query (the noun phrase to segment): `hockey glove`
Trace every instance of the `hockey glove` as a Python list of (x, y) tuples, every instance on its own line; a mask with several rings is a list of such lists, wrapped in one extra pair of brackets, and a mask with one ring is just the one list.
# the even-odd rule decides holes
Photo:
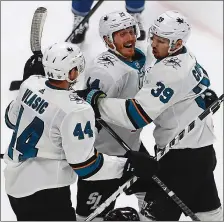
[(32, 75), (40, 75), (45, 76), (45, 74), (42, 62), (42, 58), (43, 56), (41, 52), (39, 53), (37, 53), (31, 56), (27, 61), (24, 68), (23, 81), (24, 81), (30, 77)]
[(101, 115), (100, 114), (98, 107), (98, 100), (101, 98), (105, 98), (106, 96), (106, 94), (102, 91), (100, 90), (87, 88), (87, 89), (82, 90), (78, 90), (76, 91), (77, 95), (85, 100), (91, 105), (95, 113), (95, 118), (100, 118)]
[(159, 169), (159, 164), (153, 157), (148, 154), (136, 151), (128, 151), (125, 155), (128, 159), (125, 165), (124, 170), (124, 177), (125, 175), (125, 174), (129, 174), (131, 173), (138, 177), (139, 177), (145, 180), (150, 180), (150, 179)]
[[(218, 99), (218, 97), (214, 91), (210, 89), (207, 89), (203, 94), (205, 95), (204, 99), (206, 107), (207, 108), (214, 102)], [(213, 110), (213, 115), (220, 107), (220, 105), (218, 106)]]
[(137, 193), (149, 192), (151, 188), (153, 183), (154, 183), (152, 179), (151, 181), (149, 177), (147, 180), (140, 178), (126, 190), (124, 191), (126, 195), (131, 195)]

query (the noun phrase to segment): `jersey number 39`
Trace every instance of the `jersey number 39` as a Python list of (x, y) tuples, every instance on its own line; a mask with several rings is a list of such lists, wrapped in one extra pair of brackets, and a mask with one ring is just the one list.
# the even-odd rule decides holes
[(153, 89), (151, 90), (151, 94), (155, 97), (159, 97), (160, 101), (163, 103), (167, 103), (173, 95), (174, 93), (173, 89), (172, 89), (168, 87), (166, 88), (164, 84), (161, 82), (157, 82), (157, 84), (155, 84), (159, 87), (155, 89)]

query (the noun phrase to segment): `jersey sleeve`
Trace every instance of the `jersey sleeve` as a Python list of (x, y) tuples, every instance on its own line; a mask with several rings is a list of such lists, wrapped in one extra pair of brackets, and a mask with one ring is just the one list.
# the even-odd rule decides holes
[(10, 103), (6, 109), (5, 116), (5, 120), (6, 124), (10, 129), (14, 129), (15, 127), (18, 115), (21, 105), (21, 101), (24, 95), (25, 91), (29, 85), (34, 83), (36, 80), (40, 78), (45, 79), (43, 76), (37, 75), (32, 75), (34, 76), (30, 76), (27, 80), (23, 81), (20, 87), (19, 93), (18, 94), (15, 100)]
[(15, 100), (14, 100), (10, 103), (6, 109), (5, 114), (5, 122), (8, 128), (9, 127), (10, 129), (14, 129), (16, 125), (17, 119), (21, 105), (22, 94), (23, 95), (25, 91), (26, 82), (30, 81), (28, 79), (21, 84), (19, 92)]
[(18, 97), (17, 99), (11, 102), (6, 109), (5, 114), (5, 122), (8, 128), (15, 130), (13, 129), (15, 128), (18, 115), (20, 107), (20, 102), (19, 104)]
[(177, 102), (179, 98), (180, 98), (189, 91), (189, 87), (186, 85), (188, 84), (180, 73), (171, 67), (167, 67), (164, 70), (152, 68), (150, 74), (147, 74), (144, 84), (142, 88), (136, 95), (133, 99), (121, 100), (123, 99), (115, 99), (109, 98), (101, 99), (99, 103), (99, 109), (101, 114), (101, 118), (108, 122), (131, 129), (138, 129), (143, 127), (150, 123), (158, 117), (163, 111)]
[(83, 109), (76, 112), (72, 112), (65, 117), (61, 126), (62, 144), (67, 160), (70, 165), (73, 169), (82, 179), (97, 180), (119, 178), (122, 176), (123, 168), (126, 161), (126, 158), (121, 158), (109, 156), (98, 152), (93, 146), (95, 139), (95, 135), (93, 130), (95, 125), (94, 113), (90, 106), (89, 108)]
[(116, 83), (108, 70), (101, 68), (103, 67), (94, 66), (86, 72), (87, 74), (85, 77), (86, 88), (87, 87), (89, 87), (95, 89), (99, 89), (106, 93), (108, 97), (117, 97), (119, 92), (119, 88), (118, 83)]

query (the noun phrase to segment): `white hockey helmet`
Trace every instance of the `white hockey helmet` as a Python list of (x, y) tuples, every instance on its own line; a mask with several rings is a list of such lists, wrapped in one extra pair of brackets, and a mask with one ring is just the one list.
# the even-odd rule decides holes
[(106, 43), (104, 39), (104, 36), (108, 37), (108, 38), (113, 44), (113, 33), (129, 27), (134, 27), (136, 34), (137, 39), (140, 35), (140, 32), (138, 24), (133, 16), (126, 12), (122, 11), (114, 11), (116, 12), (112, 12), (101, 17), (99, 24), (99, 30), (100, 36), (103, 40)]
[(173, 53), (180, 49), (180, 48), (176, 50), (171, 52), (170, 50), (176, 42), (176, 41), (180, 39), (183, 41), (183, 45), (185, 45), (190, 35), (191, 29), (191, 27), (186, 17), (184, 16), (180, 13), (176, 11), (171, 10), (165, 12), (158, 16), (158, 17), (155, 21), (154, 19), (154, 23), (149, 29), (149, 36), (147, 37), (151, 37), (154, 34), (160, 37), (162, 37), (170, 40), (169, 46), (169, 53)]
[(56, 43), (46, 49), (42, 60), (46, 76), (51, 79), (58, 80), (66, 80), (71, 83), (75, 83), (75, 80), (70, 80), (69, 77), (69, 73), (73, 68), (77, 67), (79, 74), (82, 73), (85, 67), (85, 60), (83, 55), (81, 51), (77, 45), (71, 43), (65, 42), (61, 42), (63, 43)]

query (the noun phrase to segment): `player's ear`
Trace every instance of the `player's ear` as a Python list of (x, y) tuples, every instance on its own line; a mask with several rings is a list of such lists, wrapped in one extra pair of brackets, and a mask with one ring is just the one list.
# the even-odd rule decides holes
[(77, 79), (78, 75), (79, 75), (77, 67), (74, 67), (73, 69), (69, 71), (69, 79), (73, 81), (76, 79)]
[(175, 44), (175, 48), (180, 48), (182, 46), (183, 42), (180, 38), (178, 41), (177, 39), (177, 42)]

